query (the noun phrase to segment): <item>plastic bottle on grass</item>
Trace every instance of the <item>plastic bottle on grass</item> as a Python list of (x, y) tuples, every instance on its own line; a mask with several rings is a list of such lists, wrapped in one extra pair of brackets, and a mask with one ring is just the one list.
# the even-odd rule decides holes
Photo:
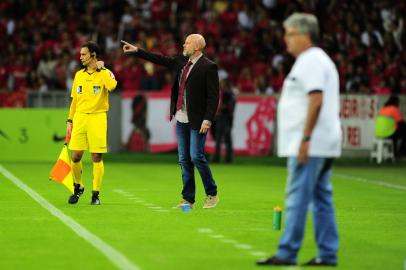
[(272, 221), (273, 229), (275, 230), (279, 230), (281, 229), (282, 215), (282, 209), (278, 206), (273, 209), (273, 223)]

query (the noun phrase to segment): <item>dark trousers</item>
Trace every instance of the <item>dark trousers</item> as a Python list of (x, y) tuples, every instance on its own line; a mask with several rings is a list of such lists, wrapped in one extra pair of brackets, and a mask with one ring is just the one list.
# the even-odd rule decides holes
[(398, 127), (395, 132), (390, 138), (392, 139), (394, 144), (395, 154), (397, 156), (401, 156), (406, 155), (406, 123), (404, 122), (400, 122), (399, 124), (398, 122)]
[(206, 195), (210, 195), (214, 196), (217, 195), (217, 187), (213, 177), (204, 153), (204, 148), (207, 134), (200, 134), (199, 130), (195, 130), (190, 127), (189, 123), (183, 123), (177, 122), (176, 131), (177, 129), (178, 149), (178, 158), (182, 173), (183, 188), (182, 193), (183, 199), (184, 199), (191, 203), (195, 203), (195, 187), (194, 166), (196, 166), (201, 177), (205, 190)]
[(232, 162), (233, 154), (233, 148), (231, 135), (231, 131), (232, 123), (229, 117), (223, 115), (219, 115), (216, 120), (215, 129), (215, 141), (216, 145), (215, 154), (213, 158), (213, 161), (218, 162), (220, 161), (221, 152), (221, 148), (223, 141), (224, 141), (226, 148), (225, 157), (225, 161), (228, 162)]

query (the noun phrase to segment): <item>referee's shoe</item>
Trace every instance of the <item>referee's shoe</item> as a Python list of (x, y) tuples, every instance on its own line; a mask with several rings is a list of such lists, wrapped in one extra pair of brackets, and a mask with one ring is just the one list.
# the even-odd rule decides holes
[(75, 182), (74, 187), (74, 194), (71, 195), (68, 200), (69, 204), (76, 204), (78, 202), (79, 198), (83, 193), (84, 191), (84, 187), (80, 187), (80, 184), (76, 184)]
[(100, 191), (92, 191), (91, 205), (100, 205), (99, 192)]

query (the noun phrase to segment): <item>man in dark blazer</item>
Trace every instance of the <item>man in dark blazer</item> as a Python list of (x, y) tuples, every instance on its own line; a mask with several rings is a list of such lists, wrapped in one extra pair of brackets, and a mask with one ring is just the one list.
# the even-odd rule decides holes
[(133, 53), (135, 56), (159, 65), (165, 66), (176, 74), (176, 79), (173, 84), (171, 92), (171, 101), (170, 110), (171, 120), (174, 116), (177, 122), (176, 125), (178, 144), (178, 157), (182, 172), (183, 187), (182, 194), (183, 200), (176, 206), (180, 208), (184, 205), (194, 206), (195, 200), (195, 189), (194, 166), (196, 166), (202, 179), (205, 190), (207, 196), (203, 208), (212, 208), (216, 206), (219, 200), (217, 193), (217, 186), (213, 177), (207, 161), (204, 154), (204, 149), (207, 133), (214, 119), (217, 110), (219, 99), (219, 80), (217, 70), (217, 65), (203, 55), (203, 50), (206, 44), (203, 36), (196, 34), (191, 34), (186, 39), (183, 45), (183, 55), (172, 57), (163, 56), (159, 54), (149, 52), (122, 40), (124, 53)]

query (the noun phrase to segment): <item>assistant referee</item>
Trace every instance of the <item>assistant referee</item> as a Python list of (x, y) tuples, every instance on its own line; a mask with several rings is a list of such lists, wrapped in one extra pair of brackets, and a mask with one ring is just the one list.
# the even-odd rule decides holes
[(103, 61), (98, 61), (98, 57), (100, 53), (99, 46), (94, 42), (90, 41), (81, 46), (80, 55), (80, 59), (84, 68), (76, 72), (71, 91), (71, 98), (72, 98), (69, 115), (67, 122), (67, 134), (71, 134), (71, 138), (69, 148), (72, 152), (72, 168), (74, 176), (74, 194), (69, 197), (69, 203), (73, 204), (77, 203), (84, 190), (82, 178), (82, 164), (81, 160), (85, 150), (88, 150), (91, 154), (93, 162), (93, 187), (91, 205), (100, 205), (99, 193), (104, 173), (104, 166), (102, 158), (103, 153), (107, 153), (107, 112), (109, 108), (108, 97), (109, 92), (116, 88), (117, 82), (112, 72), (104, 67)]

